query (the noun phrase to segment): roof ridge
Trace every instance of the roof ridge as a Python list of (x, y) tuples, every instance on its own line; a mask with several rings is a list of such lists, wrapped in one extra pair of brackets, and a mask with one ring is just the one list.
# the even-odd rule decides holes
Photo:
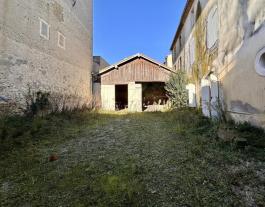
[(141, 53), (137, 53), (133, 55), (123, 59), (122, 60), (107, 67), (102, 69), (103, 70), (99, 71), (99, 74), (102, 74), (108, 72), (108, 71), (113, 69), (114, 68), (118, 68), (118, 66), (131, 60), (135, 58), (140, 57), (157, 65), (160, 67), (164, 67), (163, 68), (172, 72), (175, 72), (172, 70), (173, 69), (169, 67), (164, 64), (161, 63), (156, 60), (149, 57)]

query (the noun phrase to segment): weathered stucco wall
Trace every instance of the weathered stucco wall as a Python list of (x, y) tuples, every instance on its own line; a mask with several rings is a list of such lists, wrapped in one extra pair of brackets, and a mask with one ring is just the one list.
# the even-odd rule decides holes
[(220, 42), (218, 61), (216, 72), (221, 82), (223, 92), (227, 109), (233, 118), (239, 121), (248, 121), (256, 125), (265, 127), (265, 77), (260, 75), (256, 72), (255, 65), (256, 56), (261, 49), (265, 47), (265, 41), (264, 36), (265, 32), (265, 28), (264, 24), (265, 20), (265, 2), (262, 0), (255, 0), (251, 1), (236, 1), (229, 5), (222, 2), (222, 7), (223, 9), (221, 14), (223, 17), (226, 13), (230, 13), (229, 18), (226, 16), (226, 21), (221, 25)]
[(265, 31), (265, 26), (261, 30), (254, 35), (246, 40), (244, 42), (242, 46), (232, 62), (229, 66), (225, 66), (224, 69), (220, 75), (220, 78), (228, 111), (232, 113), (230, 114), (238, 120), (242, 120), (249, 121), (257, 125), (261, 125), (265, 128), (265, 77), (259, 75), (255, 70), (255, 62), (256, 56), (260, 49), (262, 49), (265, 45), (264, 35)]
[[(24, 103), (24, 96), (28, 89), (28, 85), (32, 90), (38, 90), (47, 91), (58, 94), (62, 94), (80, 97), (85, 101), (91, 100), (91, 83), (92, 59), (92, 0), (77, 1), (74, 7), (71, 0), (31, 0), (27, 1), (21, 0), (1, 0), (0, 5), (0, 95), (14, 100), (21, 103)], [(47, 22), (50, 26), (49, 41), (40, 36), (40, 18)], [(66, 39), (66, 44), (65, 49), (58, 47), (58, 32), (62, 33)]]
[[(201, 87), (200, 83), (202, 79), (207, 78), (211, 71), (218, 78), (220, 88), (220, 92), (219, 96), (223, 97), (227, 111), (231, 114), (233, 118), (239, 121), (249, 121), (257, 125), (265, 127), (265, 77), (258, 74), (255, 69), (256, 54), (265, 47), (265, 41), (264, 37), (265, 31), (265, 1), (261, 0), (237, 0), (239, 1), (229, 0), (225, 1), (221, 0), (210, 0), (207, 4), (201, 1), (202, 12), (200, 17), (190, 32), (184, 29), (181, 36), (185, 38), (185, 44), (182, 45), (182, 49), (175, 65), (178, 66), (181, 57), (183, 67), (181, 68), (186, 70), (188, 74), (191, 74), (190, 82), (196, 85), (197, 100), (201, 99)], [(207, 40), (206, 21), (210, 11), (216, 4), (218, 8), (219, 23), (218, 30), (218, 40), (216, 45), (216, 49), (207, 49), (206, 44)], [(195, 61), (193, 65), (190, 65), (190, 57), (191, 53), (189, 49), (193, 38), (195, 41)], [(193, 5), (195, 12), (199, 0), (196, 0)], [(191, 25), (190, 20), (184, 24)], [(190, 12), (190, 17), (193, 15)]]

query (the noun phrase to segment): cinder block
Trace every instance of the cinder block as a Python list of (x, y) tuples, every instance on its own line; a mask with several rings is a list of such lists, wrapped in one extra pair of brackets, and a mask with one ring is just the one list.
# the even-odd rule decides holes
[(142, 112), (142, 84), (137, 84), (133, 82), (128, 84), (128, 110), (131, 112)]

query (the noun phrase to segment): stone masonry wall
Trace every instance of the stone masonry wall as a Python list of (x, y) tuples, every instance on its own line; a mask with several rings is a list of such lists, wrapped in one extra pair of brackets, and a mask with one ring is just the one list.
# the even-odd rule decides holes
[[(91, 85), (92, 57), (92, 0), (87, 0), (77, 1), (75, 7), (72, 0), (1, 0), (0, 5), (0, 96), (10, 99), (22, 104), (29, 87), (34, 91), (48, 91), (55, 94), (80, 97), (84, 102), (88, 102), (91, 98)], [(49, 41), (40, 36), (40, 18), (50, 25)], [(66, 39), (66, 44), (65, 49), (58, 47), (58, 32), (62, 33)]]

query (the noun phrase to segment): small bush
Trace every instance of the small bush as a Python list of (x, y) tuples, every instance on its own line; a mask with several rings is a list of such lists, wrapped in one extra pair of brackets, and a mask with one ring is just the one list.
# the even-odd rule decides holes
[(28, 116), (33, 116), (37, 115), (41, 113), (42, 115), (46, 112), (49, 111), (51, 104), (49, 99), (50, 97), (50, 93), (48, 92), (36, 91), (38, 92), (32, 92), (29, 87), (28, 93), (26, 97), (26, 105), (25, 114)]
[(29, 86), (28, 92), (25, 96), (26, 102), (26, 109), (24, 110), (24, 114), (29, 117), (33, 117), (38, 115), (42, 116), (50, 114), (57, 114), (68, 113), (81, 112), (90, 111), (92, 110), (94, 106), (92, 101), (88, 100), (76, 95), (69, 95), (65, 94), (53, 93), (41, 91), (33, 92)]
[(178, 71), (178, 72), (172, 75), (169, 80), (166, 84), (165, 88), (167, 92), (167, 95), (171, 102), (172, 102), (172, 106), (175, 108), (184, 108), (188, 106), (188, 93), (186, 88), (187, 82), (187, 78), (185, 73), (181, 71)]

